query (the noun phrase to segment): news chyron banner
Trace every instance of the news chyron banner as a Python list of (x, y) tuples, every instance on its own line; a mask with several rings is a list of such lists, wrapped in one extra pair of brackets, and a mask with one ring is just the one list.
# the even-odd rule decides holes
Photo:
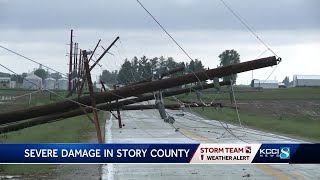
[(61, 164), (68, 163), (95, 164), (118, 163), (183, 163), (206, 164), (230, 164), (273, 163), (283, 163), (287, 164), (292, 163), (320, 163), (320, 144), (0, 144), (0, 164)]

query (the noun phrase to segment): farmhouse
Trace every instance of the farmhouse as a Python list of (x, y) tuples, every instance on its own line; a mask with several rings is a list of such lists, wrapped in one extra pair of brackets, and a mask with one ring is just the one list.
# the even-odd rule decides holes
[(296, 87), (306, 87), (310, 86), (308, 87), (320, 86), (320, 75), (294, 75), (293, 78), (293, 86)]

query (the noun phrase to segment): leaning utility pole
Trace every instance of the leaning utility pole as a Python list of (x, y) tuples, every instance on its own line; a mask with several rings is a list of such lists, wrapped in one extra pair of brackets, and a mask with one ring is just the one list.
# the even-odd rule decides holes
[(98, 142), (98, 143), (102, 143), (102, 136), (99, 122), (98, 115), (96, 107), (96, 102), (94, 97), (95, 95), (93, 91), (93, 83), (92, 83), (90, 71), (89, 66), (89, 62), (87, 57), (87, 53), (86, 50), (83, 50), (82, 54), (83, 54), (84, 65), (86, 73), (86, 79), (87, 79), (90, 96), (91, 101), (91, 105), (93, 109), (94, 122), (97, 134)]
[[(90, 68), (90, 71), (95, 67), (104, 56), (111, 48), (119, 39), (119, 36), (117, 37), (116, 38), (102, 54), (94, 63)], [(75, 86), (80, 87), (80, 89), (84, 86), (84, 82), (80, 83), (79, 81)], [(66, 98), (70, 97), (75, 89), (73, 87), (66, 97), (68, 97)], [(99, 40), (94, 50), (94, 53), (97, 48), (101, 40)], [(82, 75), (81, 78), (84, 79), (84, 75)], [(92, 54), (90, 57), (91, 60), (92, 56)]]

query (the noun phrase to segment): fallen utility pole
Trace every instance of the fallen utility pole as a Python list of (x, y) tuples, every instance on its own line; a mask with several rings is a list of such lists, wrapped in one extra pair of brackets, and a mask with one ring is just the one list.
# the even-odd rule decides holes
[[(185, 68), (182, 66), (168, 71), (163, 72), (165, 73), (160, 74), (160, 79), (164, 78), (163, 77), (171, 75), (184, 70)], [(152, 77), (149, 78), (141, 81), (131, 83), (131, 84), (128, 85), (132, 86), (130, 85), (135, 85), (143, 83), (152, 81)]]
[[(43, 124), (50, 123), (63, 120), (66, 118), (81, 115), (79, 111), (70, 111), (72, 112), (61, 113), (63, 114), (51, 115), (43, 117), (39, 117), (32, 119), (22, 121), (17, 123), (13, 123), (6, 125), (0, 126), (0, 134), (16, 131), (30, 127), (31, 127)], [(157, 105), (131, 105), (127, 106), (124, 106), (119, 109), (126, 110), (144, 110), (157, 109)], [(166, 107), (164, 108), (174, 110), (180, 109), (182, 108), (180, 104), (169, 104), (164, 106)], [(201, 104), (197, 105), (193, 104), (187, 107), (205, 107), (205, 105), (201, 105)], [(212, 107), (221, 107), (221, 106), (218, 102), (217, 104), (213, 104)], [(117, 109), (118, 108), (114, 108), (112, 109), (106, 109), (104, 110), (111, 111), (116, 111)]]
[[(120, 88), (115, 90), (104, 92), (96, 94), (95, 99), (97, 104), (103, 103), (138, 95), (163, 89), (174, 87), (205, 80), (216, 77), (221, 77), (252, 70), (270, 66), (276, 65), (280, 60), (273, 56), (271, 57), (263, 58), (251, 61), (225, 66), (196, 73), (188, 74), (171, 78), (153, 81), (136, 85), (129, 86)], [(63, 101), (46, 105), (33, 107), (15, 111), (3, 113), (0, 114), (0, 124), (3, 124), (36, 117), (41, 116), (58, 113), (70, 111), (78, 108), (78, 104), (73, 101), (90, 106), (91, 104), (90, 96), (84, 96), (78, 99), (76, 98), (72, 99), (72, 101), (68, 100)]]
[[(60, 113), (51, 115), (43, 116), (31, 119), (9, 124), (4, 125), (0, 127), (0, 134), (12, 131), (14, 131), (38, 125), (57, 121), (76, 116), (82, 115), (88, 113), (92, 113), (92, 108), (88, 107), (85, 107), (84, 110), (77, 109), (69, 112)], [(124, 100), (114, 103), (110, 103), (97, 105), (97, 109), (108, 111), (115, 111), (118, 107), (121, 109), (129, 110), (133, 110), (134, 105), (128, 106), (128, 105), (145, 101), (151, 100), (155, 99), (153, 95), (149, 95), (138, 98), (128, 99)], [(193, 91), (200, 90), (209, 89), (214, 87), (214, 84), (204, 84), (202, 85), (194, 86), (177, 90), (163, 92), (162, 96), (167, 97), (176, 95), (186, 93)], [(229, 85), (230, 85), (230, 82), (220, 82), (220, 86)], [(151, 107), (155, 107), (155, 105), (147, 105)], [(165, 107), (167, 107), (166, 104)]]

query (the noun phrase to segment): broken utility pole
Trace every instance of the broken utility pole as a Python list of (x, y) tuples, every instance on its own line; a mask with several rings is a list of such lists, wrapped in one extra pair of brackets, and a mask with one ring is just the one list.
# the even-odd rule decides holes
[[(119, 128), (122, 128), (121, 116), (119, 106), (117, 109), (117, 117)], [(114, 90), (117, 89), (117, 85), (114, 85)], [(116, 104), (118, 101), (119, 100), (116, 100)], [(103, 86), (104, 88), (104, 85)]]
[(97, 134), (98, 142), (98, 143), (102, 143), (103, 142), (102, 137), (102, 135), (99, 122), (98, 115), (96, 107), (95, 95), (93, 91), (93, 83), (92, 83), (90, 71), (89, 66), (89, 62), (87, 58), (87, 54), (86, 50), (83, 50), (82, 54), (83, 54), (84, 65), (86, 72), (86, 79), (88, 83), (89, 90), (91, 102), (92, 110), (93, 108), (94, 121)]
[[(21, 121), (7, 125), (0, 126), (0, 133), (11, 132), (9, 131), (14, 131), (42, 124), (53, 122), (76, 116), (83, 115), (83, 114), (90, 115), (87, 113), (92, 113), (93, 109), (89, 107), (84, 107), (80, 106), (81, 110), (77, 109), (72, 111), (56, 114), (43, 116)], [(128, 99), (113, 103), (101, 104), (97, 105), (97, 109), (108, 111), (114, 111), (118, 108), (126, 110), (133, 110), (133, 106), (126, 106), (128, 105), (154, 99), (154, 95), (148, 95), (137, 98)], [(194, 86), (177, 90), (163, 92), (162, 95), (163, 97), (167, 97), (176, 95), (186, 93), (193, 91), (213, 88), (216, 86), (213, 84), (204, 84), (200, 85)], [(230, 82), (220, 82), (219, 86), (230, 85)], [(184, 104), (188, 107), (194, 107), (189, 101)], [(146, 105), (149, 107), (156, 108), (156, 105)], [(170, 105), (165, 105), (165, 107), (170, 109)], [(210, 106), (220, 106), (213, 104)], [(203, 106), (200, 103), (199, 107)], [(93, 124), (95, 122), (92, 120)], [(91, 119), (91, 117), (88, 118)], [(145, 107), (147, 110), (146, 106)]]
[[(273, 56), (271, 57), (263, 58), (251, 61), (225, 66), (196, 73), (193, 73), (166, 79), (158, 80), (120, 88), (115, 90), (95, 94), (95, 99), (97, 104), (103, 103), (138, 95), (163, 89), (179, 86), (186, 84), (202, 81), (216, 77), (220, 78), (221, 77), (252, 70), (270, 66), (276, 65), (280, 60)], [(43, 116), (56, 113), (60, 113), (70, 111), (78, 108), (78, 105), (71, 101), (77, 101), (82, 104), (87, 105), (91, 105), (91, 100), (90, 96), (84, 96), (78, 99), (66, 100), (46, 105), (33, 107), (15, 111), (3, 113), (0, 113), (0, 124), (10, 123), (21, 120)]]
[[(119, 35), (108, 47), (103, 53), (94, 63), (90, 68), (90, 71), (95, 67), (104, 56), (111, 48), (117, 41), (119, 39)], [(75, 90), (75, 88), (73, 88), (68, 94), (66, 97), (68, 97), (66, 98), (70, 97)], [(79, 82), (74, 86), (81, 87), (82, 87), (84, 83), (85, 82)], [(99, 43), (100, 43), (100, 39), (95, 48), (95, 49), (97, 48)], [(79, 76), (83, 79), (84, 79), (84, 75), (81, 75), (83, 76)], [(92, 55), (93, 57), (93, 54)]]
[[(168, 71), (166, 71), (161, 74), (160, 74), (159, 78), (160, 77), (161, 80), (163, 77), (171, 75), (184, 70), (185, 68), (182, 66)], [(152, 81), (152, 78), (154, 77), (150, 77), (150, 78), (140, 81), (131, 83), (131, 84), (128, 85), (132, 86), (130, 85), (135, 85), (143, 83)]]

